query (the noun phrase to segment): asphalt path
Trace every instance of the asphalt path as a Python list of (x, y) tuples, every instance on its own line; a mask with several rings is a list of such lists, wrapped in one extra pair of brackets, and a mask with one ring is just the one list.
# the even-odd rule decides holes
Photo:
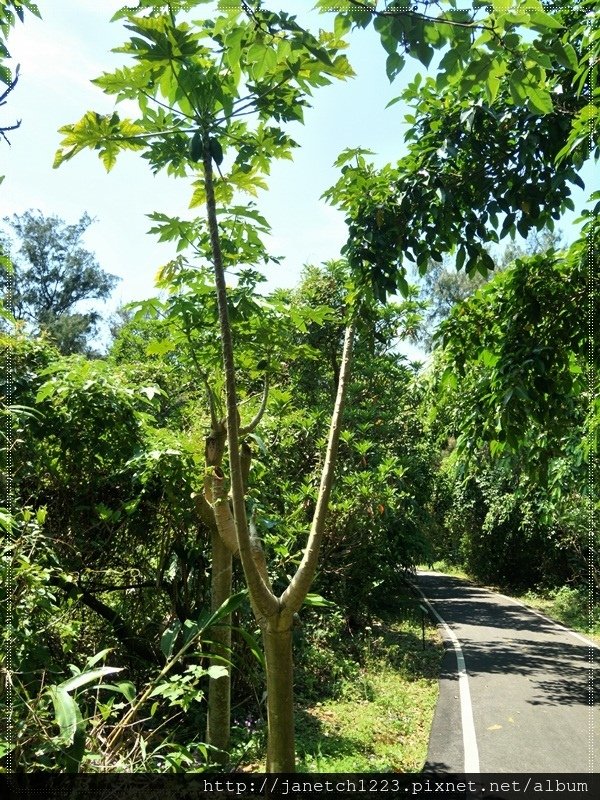
[(592, 773), (600, 770), (599, 675), (600, 650), (589, 640), (559, 625), (505, 596), (456, 578), (435, 572), (418, 572), (417, 586), (428, 601), (439, 623), (447, 645), (440, 680), (440, 694), (434, 717), (425, 770), (439, 772), (524, 773)]

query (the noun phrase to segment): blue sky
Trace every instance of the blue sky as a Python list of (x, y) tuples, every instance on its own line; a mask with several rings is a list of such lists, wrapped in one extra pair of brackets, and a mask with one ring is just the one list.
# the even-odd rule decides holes
[[(86, 234), (86, 242), (104, 269), (122, 279), (105, 314), (121, 303), (154, 295), (153, 279), (159, 267), (173, 256), (172, 249), (146, 234), (151, 224), (145, 215), (153, 211), (193, 216), (187, 209), (191, 190), (185, 180), (152, 175), (145, 162), (136, 154), (122, 154), (114, 170), (108, 175), (94, 153), (85, 152), (55, 171), (51, 164), (60, 139), (58, 127), (79, 119), (89, 108), (106, 114), (114, 109), (114, 103), (89, 81), (123, 63), (123, 56), (109, 51), (126, 39), (120, 23), (109, 23), (111, 15), (124, 4), (117, 0), (39, 0), (42, 21), (30, 16), (12, 32), (8, 42), (14, 63), (21, 63), (21, 80), (2, 111), (3, 124), (22, 118), (22, 128), (10, 134), (11, 148), (0, 141), (0, 173), (6, 176), (0, 190), (0, 217), (34, 208), (73, 222), (85, 211), (97, 220)], [(267, 191), (258, 196), (259, 208), (272, 225), (271, 252), (286, 257), (280, 266), (267, 269), (268, 287), (296, 285), (303, 263), (318, 263), (337, 256), (346, 236), (342, 216), (318, 198), (336, 180), (337, 171), (331, 166), (341, 149), (362, 146), (375, 150), (381, 162), (397, 159), (403, 152), (403, 116), (407, 110), (401, 102), (386, 110), (385, 106), (414, 75), (421, 65), (410, 60), (401, 75), (391, 87), (384, 72), (385, 54), (373, 29), (355, 33), (348, 54), (358, 77), (317, 91), (304, 126), (293, 126), (290, 132), (302, 147), (296, 151), (294, 162), (275, 163)], [(302, 21), (313, 19), (312, 26), (327, 26), (327, 17), (304, 13)], [(290, 12), (313, 5), (288, 2)], [(210, 7), (200, 5), (199, 14)]]
[[(59, 126), (78, 120), (89, 108), (105, 113), (114, 108), (113, 101), (89, 81), (123, 63), (123, 56), (109, 51), (125, 39), (120, 23), (108, 23), (113, 12), (123, 5), (117, 0), (43, 0), (39, 3), (42, 21), (30, 16), (12, 32), (8, 43), (14, 63), (21, 63), (21, 78), (2, 117), (23, 119), (21, 128), (10, 135), (11, 147), (0, 145), (0, 174), (6, 174), (0, 197), (1, 217), (33, 208), (74, 221), (85, 211), (97, 220), (86, 235), (86, 244), (95, 252), (103, 268), (122, 278), (114, 300), (128, 301), (153, 294), (153, 279), (159, 266), (171, 257), (172, 249), (145, 234), (151, 224), (145, 215), (151, 211), (192, 216), (187, 207), (191, 195), (187, 181), (153, 175), (137, 154), (123, 154), (108, 176), (95, 154), (86, 151), (54, 171), (52, 161), (60, 139)], [(294, 162), (275, 163), (267, 192), (261, 192), (257, 202), (273, 228), (271, 251), (286, 258), (281, 266), (268, 269), (269, 286), (295, 286), (302, 266), (337, 257), (346, 233), (341, 215), (318, 198), (338, 177), (331, 164), (345, 147), (366, 146), (377, 152), (382, 160), (390, 160), (402, 153), (402, 109), (397, 105), (385, 112), (385, 104), (400, 92), (400, 83), (390, 86), (384, 71), (385, 54), (375, 35), (356, 36), (349, 55), (357, 73), (356, 79), (316, 91), (304, 125), (294, 125), (290, 132), (302, 146), (296, 151)], [(313, 14), (316, 25), (326, 26), (327, 18)], [(406, 79), (416, 71), (412, 64)]]

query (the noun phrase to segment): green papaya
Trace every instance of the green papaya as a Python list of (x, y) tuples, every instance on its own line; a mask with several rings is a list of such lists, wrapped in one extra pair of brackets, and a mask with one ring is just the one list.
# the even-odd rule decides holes
[(214, 138), (209, 138), (209, 150), (211, 155), (217, 166), (221, 165), (224, 156), (222, 147), (219, 141)]
[(189, 148), (189, 156), (192, 161), (197, 162), (201, 159), (202, 155), (202, 139), (200, 131), (196, 131), (192, 137), (190, 141)]

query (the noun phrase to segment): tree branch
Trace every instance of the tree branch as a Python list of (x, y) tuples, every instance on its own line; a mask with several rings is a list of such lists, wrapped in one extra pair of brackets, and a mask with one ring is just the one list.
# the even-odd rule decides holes
[(251, 422), (247, 425), (241, 426), (238, 432), (240, 436), (243, 436), (253, 432), (260, 422), (266, 409), (269, 389), (268, 377), (265, 373), (263, 392), (260, 408)]
[(208, 135), (204, 136), (203, 161), (208, 223), (213, 259), (221, 336), (222, 351), (226, 388), (227, 414), (227, 437), (230, 463), (232, 504), (239, 549), (248, 588), (256, 606), (266, 618), (278, 613), (279, 605), (277, 599), (269, 589), (256, 567), (252, 555), (245, 503), (243, 480), (240, 457), (239, 431), (235, 369), (232, 335), (227, 306), (227, 295), (218, 228), (211, 156)]
[(110, 624), (117, 639), (135, 656), (148, 663), (157, 663), (157, 655), (147, 642), (134, 633), (121, 616), (113, 609), (101, 601), (85, 589), (73, 582), (59, 576), (52, 576), (50, 582), (60, 588), (70, 597), (76, 597)]
[(315, 575), (333, 481), (344, 407), (350, 378), (354, 328), (351, 323), (346, 329), (336, 400), (331, 422), (327, 448), (318, 496), (308, 541), (300, 564), (288, 587), (281, 596), (280, 600), (286, 616), (290, 618), (299, 610)]

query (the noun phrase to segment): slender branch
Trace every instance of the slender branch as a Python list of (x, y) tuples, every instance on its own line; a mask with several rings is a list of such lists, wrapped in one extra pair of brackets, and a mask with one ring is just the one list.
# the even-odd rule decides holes
[[(19, 75), (20, 65), (17, 65), (14, 78), (12, 80), (8, 85), (7, 89), (0, 95), (0, 106), (6, 105), (6, 99), (10, 93), (15, 87), (19, 79)], [(0, 135), (10, 147), (10, 142), (5, 132), (16, 130), (21, 126), (21, 120), (18, 120), (15, 124), (4, 126), (0, 126)]]
[(216, 430), (219, 426), (219, 420), (216, 411), (215, 395), (206, 378), (204, 381), (207, 394), (208, 401), (210, 413), (211, 423), (212, 430)]
[(3, 133), (7, 131), (10, 131), (18, 129), (21, 125), (22, 121), (18, 120), (15, 124), (7, 126), (4, 126), (0, 127), (0, 133)]
[(0, 105), (5, 105), (6, 99), (11, 92), (15, 87), (19, 79), (20, 65), (17, 65), (15, 71), (15, 75), (8, 85), (6, 89), (0, 96)]
[(344, 407), (350, 378), (354, 327), (350, 324), (346, 329), (336, 400), (331, 422), (327, 448), (316, 506), (309, 536), (302, 560), (295, 574), (280, 599), (286, 615), (291, 618), (300, 608), (315, 575), (333, 481)]
[(375, 6), (372, 6), (359, 0), (349, 0), (350, 3), (358, 9), (368, 11), (376, 16), (383, 17), (394, 17), (406, 15), (423, 21), (430, 22), (447, 24), (456, 27), (470, 28), (476, 30), (487, 30), (494, 31), (494, 27), (476, 23), (474, 20), (470, 22), (462, 22), (446, 18), (432, 17), (424, 13), (413, 11), (409, 5), (404, 9), (393, 9), (377, 10)]
[(239, 432), (240, 436), (246, 435), (253, 432), (260, 422), (266, 409), (269, 389), (268, 376), (265, 374), (264, 382), (263, 393), (259, 410), (251, 422), (247, 425), (240, 427)]
[[(204, 384), (207, 395), (211, 422), (211, 427), (214, 432), (219, 428), (220, 423), (216, 412), (215, 399), (214, 394), (210, 386), (207, 373), (202, 367), (197, 357), (195, 348), (192, 341), (189, 321), (186, 317), (184, 320), (184, 332), (188, 346), (188, 352)], [(192, 243), (185, 237), (189, 244)]]
[[(252, 106), (256, 107), (256, 103), (288, 82), (290, 76), (286, 74), (284, 77), (273, 86), (271, 86), (262, 93), (257, 95), (250, 94), (243, 98), (239, 98), (238, 103), (246, 102), (246, 105), (241, 105), (236, 108), (229, 117), (223, 117), (223, 120), (239, 116), (247, 108)], [(256, 113), (256, 110), (248, 112), (251, 113)]]
[(249, 590), (260, 612), (267, 617), (277, 613), (279, 606), (277, 599), (269, 589), (256, 567), (252, 556), (245, 502), (243, 480), (240, 458), (239, 431), (234, 357), (232, 335), (227, 306), (227, 294), (218, 229), (212, 165), (208, 136), (204, 137), (203, 162), (208, 222), (213, 258), (219, 315), (223, 361), (226, 387), (227, 417), (227, 435), (230, 465), (232, 502), (236, 530), (241, 560)]
[(492, 34), (496, 41), (502, 45), (505, 49), (513, 55), (520, 56), (515, 50), (507, 47), (501, 36), (498, 32), (494, 24), (488, 25), (476, 22), (473, 18), (470, 22), (463, 22), (443, 17), (432, 17), (425, 13), (413, 11), (407, 4), (407, 9), (392, 9), (378, 10), (373, 6), (368, 5), (360, 0), (349, 0), (350, 3), (358, 9), (368, 11), (376, 16), (383, 17), (396, 17), (406, 15), (427, 22), (438, 24), (443, 24), (458, 28), (465, 28), (475, 31), (488, 31)]
[(150, 100), (169, 111), (175, 114), (179, 114), (189, 120), (196, 121), (196, 118), (180, 110), (175, 108), (164, 102), (159, 100), (151, 94), (143, 89), (139, 89), (140, 92)]
[(174, 126), (170, 128), (166, 128), (159, 131), (153, 131), (133, 134), (126, 136), (108, 136), (104, 137), (103, 141), (118, 142), (134, 142), (138, 140), (156, 138), (175, 133), (194, 133), (196, 129), (195, 127), (188, 127)]
[(156, 654), (147, 642), (136, 634), (132, 630), (122, 617), (113, 609), (101, 601), (84, 588), (60, 576), (55, 576), (50, 579), (51, 583), (59, 587), (70, 597), (77, 598), (109, 623), (113, 630), (115, 637), (134, 655), (144, 661), (156, 664), (157, 658)]
[[(153, 588), (157, 585), (155, 581), (147, 581), (143, 582), (119, 585), (101, 584), (94, 584), (93, 589), (96, 591), (120, 591), (132, 589), (149, 588)], [(83, 591), (88, 591), (86, 588), (80, 585), (80, 589)]]

